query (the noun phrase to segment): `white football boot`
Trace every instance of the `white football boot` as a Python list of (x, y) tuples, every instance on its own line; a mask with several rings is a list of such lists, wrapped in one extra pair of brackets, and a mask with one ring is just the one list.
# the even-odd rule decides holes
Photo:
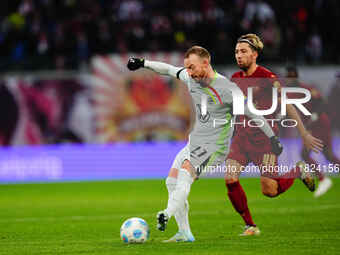
[(256, 236), (260, 235), (261, 232), (260, 231), (258, 227), (256, 226), (247, 225), (244, 227), (244, 231), (241, 235), (240, 233), (240, 236)]
[(333, 185), (332, 181), (329, 177), (325, 176), (323, 180), (319, 182), (317, 189), (314, 193), (314, 197), (316, 198), (321, 196), (327, 192), (332, 186)]
[(194, 242), (195, 240), (195, 239), (190, 230), (186, 230), (188, 231), (178, 231), (174, 236), (167, 240), (162, 241), (165, 243), (174, 242)]

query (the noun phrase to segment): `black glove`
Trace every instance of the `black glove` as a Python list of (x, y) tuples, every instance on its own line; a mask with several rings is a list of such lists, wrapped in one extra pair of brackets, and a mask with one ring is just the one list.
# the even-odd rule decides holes
[(283, 147), (279, 140), (280, 139), (276, 136), (274, 136), (270, 138), (271, 145), (272, 147), (272, 151), (278, 156), (282, 153), (283, 149)]
[(131, 58), (128, 60), (127, 67), (128, 69), (132, 71), (136, 70), (142, 67), (144, 67), (144, 64), (145, 60), (140, 58)]

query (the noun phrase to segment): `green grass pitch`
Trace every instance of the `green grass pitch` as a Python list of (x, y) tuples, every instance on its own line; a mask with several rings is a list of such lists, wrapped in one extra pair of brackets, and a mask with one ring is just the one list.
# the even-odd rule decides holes
[[(296, 180), (292, 188), (278, 198), (268, 198), (261, 195), (259, 178), (240, 180), (247, 194), (249, 206), (255, 220), (262, 232), (261, 237), (240, 237), (242, 222), (240, 217), (233, 209), (227, 198), (223, 179), (201, 179), (192, 186), (190, 197), (190, 223), (196, 239), (195, 243), (177, 243), (165, 244), (160, 242), (176, 233), (177, 228), (172, 218), (166, 232), (159, 232), (156, 228), (155, 216), (158, 211), (165, 208), (167, 200), (167, 192), (163, 180), (151, 180), (37, 184), (0, 185), (0, 254), (141, 254), (145, 255), (156, 254), (277, 254), (340, 254), (340, 179), (334, 178), (334, 186), (328, 193), (318, 199), (313, 198), (312, 193), (308, 192), (300, 181)], [(126, 245), (120, 240), (119, 230), (123, 220), (134, 216), (143, 218), (149, 223), (151, 230), (150, 240), (144, 244)]]

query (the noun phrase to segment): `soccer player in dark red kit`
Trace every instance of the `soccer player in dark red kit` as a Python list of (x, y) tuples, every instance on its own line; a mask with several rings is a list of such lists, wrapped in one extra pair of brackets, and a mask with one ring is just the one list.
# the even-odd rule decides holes
[[(266, 196), (271, 197), (275, 197), (289, 189), (292, 185), (295, 178), (300, 178), (310, 191), (314, 191), (315, 186), (313, 177), (307, 170), (305, 163), (300, 160), (293, 169), (283, 175), (278, 176), (273, 173), (266, 173), (262, 171), (265, 167), (270, 168), (278, 165), (277, 156), (272, 151), (269, 138), (268, 140), (259, 128), (247, 126), (248, 119), (244, 116), (240, 116), (236, 123), (241, 123), (245, 119), (247, 124), (243, 125), (237, 125), (236, 130), (226, 162), (226, 169), (225, 180), (229, 198), (235, 210), (240, 214), (244, 221), (246, 226), (242, 235), (259, 235), (260, 231), (253, 221), (247, 203), (246, 195), (239, 181), (239, 177), (242, 171), (251, 161), (260, 168), (261, 176), (261, 183), (262, 193)], [(232, 75), (232, 81), (236, 83), (246, 96), (248, 87), (252, 87), (253, 91), (253, 101), (256, 106), (256, 109), (263, 110), (271, 108), (272, 104), (272, 88), (275, 87), (280, 91), (281, 84), (274, 73), (261, 66), (257, 65), (256, 61), (259, 54), (263, 48), (263, 43), (257, 35), (253, 34), (248, 34), (240, 37), (237, 42), (235, 49), (235, 57), (238, 65), (242, 71), (237, 72)], [(293, 105), (287, 105), (287, 113), (291, 119), (296, 121), (298, 130), (302, 138), (306, 148), (319, 152), (322, 148), (322, 141), (312, 136), (305, 128), (298, 113)], [(277, 136), (278, 132), (277, 122), (274, 122), (275, 126), (273, 129)], [(275, 119), (274, 114), (264, 116), (268, 119)]]
[[(310, 91), (311, 95), (311, 100), (304, 105), (313, 115), (303, 118), (304, 123), (313, 136), (322, 140), (324, 144), (322, 152), (328, 161), (331, 162), (333, 168), (340, 167), (340, 160), (335, 155), (332, 148), (331, 125), (330, 119), (327, 113), (326, 114), (325, 104), (322, 98), (321, 92), (315, 87), (302, 83), (298, 78), (298, 69), (294, 66), (287, 66), (286, 80), (285, 84), (290, 87), (301, 87)], [(319, 179), (318, 189), (314, 192), (314, 197), (318, 197), (326, 193), (331, 188), (332, 184), (331, 179), (322, 173), (323, 167), (318, 164), (315, 160), (310, 157), (310, 150), (304, 146), (301, 152), (301, 155), (305, 162), (310, 165), (311, 170), (320, 170), (316, 172)], [(302, 94), (288, 93), (288, 98), (300, 98)]]

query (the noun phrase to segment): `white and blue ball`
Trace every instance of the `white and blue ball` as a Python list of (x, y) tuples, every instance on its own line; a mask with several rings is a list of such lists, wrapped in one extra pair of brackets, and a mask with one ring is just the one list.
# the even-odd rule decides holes
[(142, 243), (146, 242), (149, 238), (150, 232), (149, 227), (145, 220), (135, 217), (134, 218), (130, 218), (125, 221), (122, 225), (120, 229), (120, 234), (121, 240), (125, 243)]

